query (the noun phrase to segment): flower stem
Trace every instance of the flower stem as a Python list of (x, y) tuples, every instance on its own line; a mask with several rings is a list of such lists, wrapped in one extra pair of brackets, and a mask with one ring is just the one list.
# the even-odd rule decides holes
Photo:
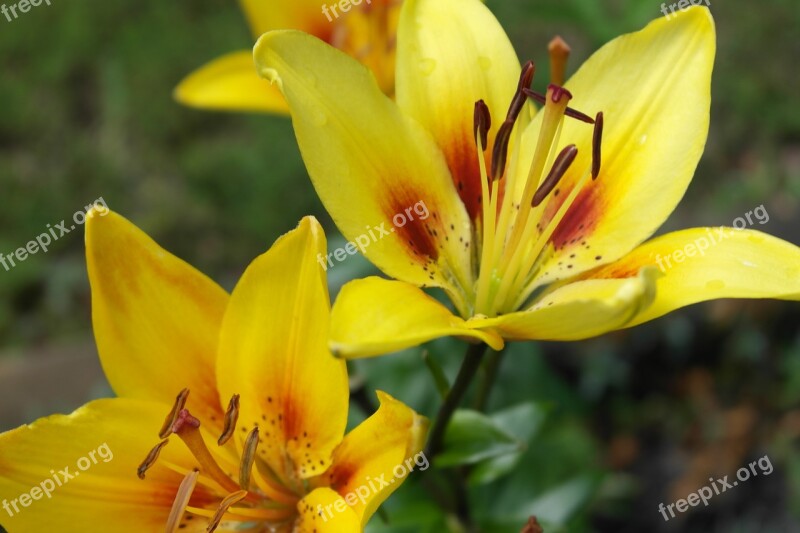
[(443, 444), (445, 431), (455, 411), (461, 403), (469, 387), (480, 367), (487, 346), (481, 343), (469, 346), (456, 379), (452, 386), (439, 411), (431, 431), (426, 452), (427, 456), (433, 459), (441, 450)]
[(498, 371), (504, 355), (504, 349), (497, 351), (492, 351), (488, 357), (484, 369), (484, 373), (480, 384), (475, 402), (475, 409), (479, 411), (485, 411), (487, 406), (492, 389), (495, 383)]

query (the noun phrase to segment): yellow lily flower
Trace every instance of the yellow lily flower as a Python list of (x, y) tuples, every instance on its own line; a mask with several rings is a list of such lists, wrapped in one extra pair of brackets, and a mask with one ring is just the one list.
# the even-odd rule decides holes
[[(366, 257), (397, 282), (374, 277), (351, 282), (342, 289), (332, 312), (332, 349), (342, 357), (365, 357), (406, 348), (447, 334), (483, 341), (498, 350), (506, 340), (579, 340), (639, 324), (689, 304), (720, 297), (800, 299), (800, 248), (757, 231), (698, 228), (667, 234), (643, 244), (669, 216), (687, 189), (706, 142), (709, 122), (711, 72), (715, 53), (715, 27), (708, 9), (697, 6), (612, 41), (596, 52), (562, 88), (566, 47), (552, 43), (553, 82), (544, 96), (529, 90), (534, 65), (521, 66), (507, 37), (490, 11), (478, 0), (406, 0), (401, 11), (398, 34), (396, 103), (383, 96), (371, 74), (355, 61), (313, 37), (294, 31), (273, 31), (261, 37), (253, 51), (259, 72), (281, 88), (289, 104), (300, 149), (318, 194), (344, 236), (353, 241), (380, 223), (391, 230), (364, 249)], [(701, 240), (708, 245), (684, 261), (658, 262)], [(437, 286), (449, 296), (457, 315), (420, 289)], [(408, 221), (406, 208), (422, 201), (432, 216)], [(545, 103), (534, 117), (529, 98)]]
[[(382, 91), (389, 95), (394, 94), (395, 54), (397, 25), (401, 0), (349, 0), (327, 3), (311, 0), (239, 0), (254, 38), (274, 29), (294, 29), (301, 30), (317, 37), (355, 58), (372, 71), (378, 81)], [(246, 50), (227, 54), (204, 65), (181, 81), (174, 91), (175, 99), (185, 105), (200, 108), (230, 111), (263, 112), (278, 114), (288, 114), (288, 107), (279, 90), (258, 77), (253, 67), (252, 51)]]
[(87, 262), (92, 289), (93, 321), (98, 349), (107, 377), (119, 397), (91, 402), (68, 416), (54, 415), (0, 435), (0, 520), (11, 533), (37, 531), (140, 533), (144, 531), (225, 531), (328, 532), (360, 531), (377, 508), (413, 469), (410, 458), (421, 450), (427, 429), (427, 420), (387, 394), (379, 392), (380, 410), (345, 436), (349, 390), (345, 362), (332, 357), (327, 347), (330, 308), (325, 276), (319, 272), (315, 257), (326, 250), (325, 236), (316, 219), (308, 217), (248, 267), (231, 295), (195, 269), (159, 247), (149, 237), (118, 214), (92, 212), (87, 221)]

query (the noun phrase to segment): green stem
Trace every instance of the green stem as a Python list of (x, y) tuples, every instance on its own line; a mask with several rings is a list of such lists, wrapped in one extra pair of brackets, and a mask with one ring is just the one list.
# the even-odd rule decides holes
[[(441, 450), (443, 445), (445, 432), (454, 413), (461, 404), (468, 389), (479, 370), (487, 347), (483, 344), (469, 345), (455, 381), (450, 388), (436, 417), (425, 453), (432, 461)], [(472, 532), (474, 528), (471, 521), (466, 485), (460, 472), (452, 472), (449, 477), (453, 488), (453, 495), (455, 500), (453, 509), (459, 521), (467, 532)]]
[(484, 374), (479, 387), (475, 403), (475, 409), (479, 411), (485, 411), (493, 387), (497, 377), (498, 371), (504, 355), (504, 350), (492, 351), (487, 359), (484, 370)]
[(426, 455), (432, 459), (440, 452), (443, 444), (445, 431), (455, 411), (461, 403), (469, 387), (480, 367), (486, 348), (484, 344), (469, 345), (456, 379), (442, 405), (438, 413), (431, 431), (426, 451)]

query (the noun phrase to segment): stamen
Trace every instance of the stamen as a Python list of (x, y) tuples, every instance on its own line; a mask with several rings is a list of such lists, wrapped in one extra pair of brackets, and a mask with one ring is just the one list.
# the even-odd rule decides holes
[[(477, 156), (481, 179), (481, 193), (484, 200), (482, 202), (482, 225), (483, 239), (480, 252), (481, 256), (481, 264), (485, 264), (489, 257), (489, 253), (492, 249), (495, 229), (498, 198), (497, 197), (495, 183), (499, 183), (495, 181), (489, 181), (485, 159), (483, 155), (484, 149), (480, 135), (476, 140), (479, 148)], [(479, 283), (476, 302), (480, 303), (482, 292), (485, 288)], [(479, 275), (479, 281), (483, 279)]]
[(549, 43), (548, 48), (550, 59), (551, 82), (558, 85), (563, 85), (565, 78), (566, 66), (571, 50), (567, 43), (559, 36), (556, 36)]
[(491, 169), (491, 173), (492, 181), (497, 181), (502, 177), (505, 170), (509, 141), (515, 123), (507, 120), (502, 124), (497, 133), (494, 144), (492, 156)]
[(222, 520), (223, 517), (230, 507), (234, 505), (246, 497), (248, 493), (244, 490), (240, 490), (229, 495), (221, 502), (217, 511), (212, 518), (206, 529), (207, 533), (213, 533), (217, 528)]
[(178, 417), (178, 415), (184, 408), (189, 395), (189, 388), (184, 388), (177, 396), (172, 408), (165, 420), (159, 433), (159, 438), (164, 439), (172, 432), (172, 428)]
[(199, 470), (195, 469), (184, 478), (180, 485), (172, 505), (165, 529), (165, 533), (175, 533), (179, 528), (181, 519), (188, 505), (196, 485), (199, 474)]
[(535, 73), (535, 64), (530, 60), (525, 63), (522, 69), (518, 84), (517, 90), (513, 98), (506, 117), (507, 121), (515, 122), (524, 107), (526, 100), (524, 93), (525, 90), (529, 90)]
[[(582, 177), (575, 184), (567, 197), (561, 205), (556, 213), (547, 224), (546, 228), (539, 237), (537, 242), (533, 249), (533, 253), (529, 254), (529, 259), (523, 267), (521, 271), (529, 272), (536, 259), (550, 239), (579, 194), (583, 189), (590, 175), (590, 170), (587, 168)], [(514, 301), (514, 308), (518, 308), (523, 305), (532, 292), (535, 287), (529, 284), (527, 288), (517, 288), (509, 294), (519, 295), (515, 303)]]
[[(239, 507), (232, 509), (229, 508), (225, 515), (226, 519), (234, 521), (245, 522), (262, 521), (285, 522), (293, 518), (296, 513), (296, 501), (289, 507), (264, 508), (262, 507)], [(192, 513), (193, 515), (205, 517), (210, 519), (215, 516), (216, 510), (212, 511), (204, 508), (200, 508), (191, 506), (187, 506), (186, 511)]]
[(601, 166), (601, 149), (604, 121), (603, 112), (598, 112), (596, 116), (595, 125), (593, 135), (592, 169), (592, 177), (594, 181), (597, 178), (599, 174)]
[(234, 434), (237, 421), (238, 421), (239, 409), (239, 401), (240, 397), (238, 394), (234, 394), (231, 399), (225, 415), (224, 424), (224, 428), (222, 433), (218, 440), (218, 445), (221, 446), (227, 443)]
[(536, 208), (543, 201), (556, 186), (574, 161), (578, 152), (576, 145), (572, 144), (564, 148), (559, 154), (550, 171), (540, 187), (536, 192), (533, 198), (531, 206)]
[(474, 112), (474, 124), (475, 136), (480, 138), (483, 151), (487, 148), (488, 137), (488, 133), (491, 127), (491, 116), (488, 107), (483, 100), (479, 100), (475, 103)]
[[(589, 116), (581, 112), (567, 106), (565, 113), (565, 115), (590, 124), (594, 124), (595, 121)], [(526, 96), (542, 104), (546, 104), (546, 96), (530, 89), (527, 89), (523, 91)]]
[(517, 92), (521, 92), (522, 90), (530, 88), (535, 72), (535, 65), (533, 61), (529, 60), (522, 67), (521, 75), (519, 80)]
[(147, 471), (157, 460), (159, 456), (161, 451), (168, 443), (168, 439), (164, 439), (151, 450), (148, 454), (144, 460), (137, 469), (137, 474), (140, 479), (144, 480)]
[(514, 125), (524, 107), (526, 101), (525, 90), (528, 90), (533, 79), (535, 71), (535, 64), (531, 61), (527, 61), (523, 67), (519, 79), (517, 91), (514, 96), (511, 103), (505, 120), (499, 129), (496, 137), (492, 153), (491, 174), (493, 182), (499, 180), (502, 176), (506, 165), (509, 142)]
[(249, 433), (244, 446), (243, 453), (240, 465), (239, 480), (240, 487), (244, 490), (249, 491), (250, 489), (251, 473), (256, 456), (256, 452), (259, 441), (259, 430), (256, 425)]

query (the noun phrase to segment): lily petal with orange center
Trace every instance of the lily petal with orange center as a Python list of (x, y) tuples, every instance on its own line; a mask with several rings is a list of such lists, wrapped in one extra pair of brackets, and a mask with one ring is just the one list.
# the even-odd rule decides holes
[[(727, 266), (714, 272), (713, 288), (690, 296), (676, 295), (696, 285), (685, 273), (705, 279), (703, 261), (664, 274), (654, 260), (642, 263), (651, 248), (636, 248), (657, 231), (684, 195), (702, 154), (709, 127), (710, 88), (715, 49), (715, 25), (708, 9), (696, 6), (609, 42), (588, 59), (561, 87), (568, 46), (557, 40), (550, 44), (555, 78), (544, 95), (530, 90), (533, 62), (520, 67), (509, 42), (489, 10), (479, 0), (405, 0), (399, 22), (396, 104), (381, 94), (370, 73), (350, 58), (308, 35), (290, 31), (268, 32), (256, 44), (254, 55), (260, 73), (281, 88), (289, 104), (299, 145), (315, 188), (342, 233), (351, 241), (379, 223), (391, 228), (394, 214), (419, 201), (428, 206), (431, 216), (408, 222), (366, 249), (365, 256), (397, 282), (379, 279), (357, 280), (345, 286), (333, 308), (331, 348), (343, 357), (366, 357), (404, 348), (444, 335), (480, 339), (496, 348), (498, 339), (582, 339), (633, 325), (703, 299), (728, 297), (800, 299), (800, 278), (792, 267), (800, 262), (800, 248), (776, 239), (739, 239), (740, 245), (714, 248), (715, 265)], [(448, 317), (446, 308), (421, 290), (426, 287), (441, 287), (450, 298), (455, 316)], [(392, 305), (388, 295), (399, 295), (411, 305)], [(529, 99), (544, 105), (535, 115)], [(747, 290), (741, 285), (745, 276), (753, 279)]]
[[(19, 501), (19, 495), (53, 474), (50, 470), (68, 467), (103, 444), (114, 456), (60, 485), (33, 510), (14, 514), (7, 522), (12, 531), (131, 531), (359, 531), (402, 479), (353, 503), (348, 493), (371, 477), (385, 475), (387, 468), (409, 460), (422, 449), (428, 422), (402, 403), (380, 392), (381, 409), (345, 436), (349, 391), (345, 361), (335, 358), (328, 349), (330, 310), (326, 279), (317, 262), (317, 254), (325, 254), (326, 238), (316, 219), (307, 218), (249, 266), (230, 297), (212, 281), (161, 248), (134, 225), (115, 213), (92, 211), (87, 222), (87, 257), (93, 293), (93, 316), (101, 360), (115, 390), (124, 397), (94, 402), (68, 416), (51, 417), (0, 435), (0, 501)], [(341, 507), (324, 521), (310, 502)]]
[[(349, 6), (347, 12), (339, 12), (334, 1), (334, 12), (327, 10), (328, 6), (316, 0), (240, 0), (241, 7), (246, 17), (254, 40), (267, 31), (279, 29), (297, 29), (314, 35), (350, 55), (372, 70), (385, 94), (394, 94), (396, 37), (401, 0), (373, 0)], [(175, 99), (186, 106), (213, 110), (288, 114), (288, 108), (278, 88), (259, 78), (253, 67), (252, 53), (246, 49), (224, 55), (197, 69), (180, 82), (174, 92)]]

